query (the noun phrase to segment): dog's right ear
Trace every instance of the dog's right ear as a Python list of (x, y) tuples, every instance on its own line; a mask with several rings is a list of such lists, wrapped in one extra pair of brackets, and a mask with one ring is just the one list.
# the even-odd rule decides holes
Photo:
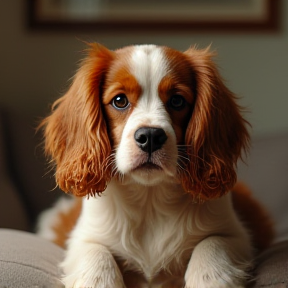
[(42, 121), (39, 127), (44, 127), (45, 150), (55, 165), (56, 171), (56, 182), (63, 191), (72, 193), (77, 196), (93, 195), (98, 194), (104, 191), (108, 182), (112, 176), (107, 166), (107, 160), (111, 153), (111, 146), (107, 131), (105, 120), (101, 108), (101, 90), (106, 72), (115, 56), (113, 52), (98, 44), (89, 44), (88, 56), (84, 60), (75, 76), (72, 84), (67, 93), (53, 104), (51, 115)]

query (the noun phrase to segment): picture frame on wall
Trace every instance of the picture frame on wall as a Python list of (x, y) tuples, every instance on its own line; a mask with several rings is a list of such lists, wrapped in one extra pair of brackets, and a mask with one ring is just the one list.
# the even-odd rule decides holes
[(27, 0), (28, 4), (29, 27), (43, 29), (63, 29), (68, 30), (72, 29), (83, 30), (95, 29), (101, 31), (105, 30), (122, 31), (196, 31), (275, 31), (279, 28), (280, 18), (279, 14), (281, 0), (144, 0), (31, 0)]

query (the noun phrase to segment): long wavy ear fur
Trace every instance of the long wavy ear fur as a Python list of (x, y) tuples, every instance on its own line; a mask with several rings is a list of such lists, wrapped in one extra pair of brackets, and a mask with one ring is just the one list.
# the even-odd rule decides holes
[(115, 54), (99, 44), (89, 44), (88, 56), (82, 63), (68, 92), (61, 98), (54, 103), (51, 115), (45, 119), (40, 126), (44, 127), (45, 147), (45, 151), (51, 158), (56, 167), (56, 181), (61, 189), (66, 192), (71, 192), (77, 196), (94, 195), (104, 191), (111, 176), (110, 172), (106, 166), (105, 161), (111, 153), (110, 141), (107, 133), (106, 124), (101, 109), (101, 86), (104, 80), (105, 74)]
[(235, 167), (242, 150), (246, 151), (249, 145), (249, 135), (246, 127), (248, 123), (241, 115), (241, 109), (236, 103), (236, 97), (224, 84), (215, 65), (211, 59), (214, 55), (208, 48), (204, 50), (199, 50), (192, 48), (184, 52), (191, 64), (196, 82), (196, 98), (194, 110), (187, 128), (185, 141), (188, 148), (187, 152), (190, 160), (187, 166), (188, 173), (183, 178), (183, 186), (186, 191), (192, 193), (196, 199), (204, 201), (222, 196), (230, 190), (236, 181), (236, 176)]

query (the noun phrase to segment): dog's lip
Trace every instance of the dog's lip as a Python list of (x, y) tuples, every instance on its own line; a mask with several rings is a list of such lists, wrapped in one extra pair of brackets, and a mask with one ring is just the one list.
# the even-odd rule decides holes
[(143, 163), (133, 169), (134, 171), (137, 170), (162, 170), (162, 168), (158, 165), (152, 162), (146, 162), (144, 163)]

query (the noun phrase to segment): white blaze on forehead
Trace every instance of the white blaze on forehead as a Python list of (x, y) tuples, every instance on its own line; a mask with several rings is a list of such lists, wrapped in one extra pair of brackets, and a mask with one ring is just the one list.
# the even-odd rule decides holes
[(134, 136), (136, 131), (142, 127), (155, 127), (162, 128), (165, 132), (168, 138), (163, 148), (163, 159), (158, 155), (162, 160), (163, 164), (162, 171), (152, 176), (148, 173), (146, 179), (143, 175), (139, 177), (132, 172), (132, 177), (137, 183), (144, 182), (147, 186), (148, 177), (150, 185), (156, 180), (169, 178), (176, 173), (177, 153), (175, 133), (171, 124), (171, 120), (159, 95), (158, 88), (161, 81), (167, 74), (169, 67), (163, 48), (153, 45), (143, 45), (139, 46), (135, 46), (129, 59), (129, 68), (131, 73), (135, 78), (141, 87), (142, 92), (126, 123), (121, 136), (121, 140), (116, 152), (116, 160), (117, 170), (123, 174), (129, 173), (146, 159), (141, 150), (136, 144)]
[(145, 101), (147, 103), (151, 103), (151, 101), (158, 97), (158, 87), (160, 83), (163, 78), (167, 73), (168, 69), (168, 64), (164, 54), (162, 48), (154, 45), (142, 45), (138, 46), (135, 46), (131, 59), (130, 68), (132, 73), (140, 85), (142, 89), (141, 101)]

